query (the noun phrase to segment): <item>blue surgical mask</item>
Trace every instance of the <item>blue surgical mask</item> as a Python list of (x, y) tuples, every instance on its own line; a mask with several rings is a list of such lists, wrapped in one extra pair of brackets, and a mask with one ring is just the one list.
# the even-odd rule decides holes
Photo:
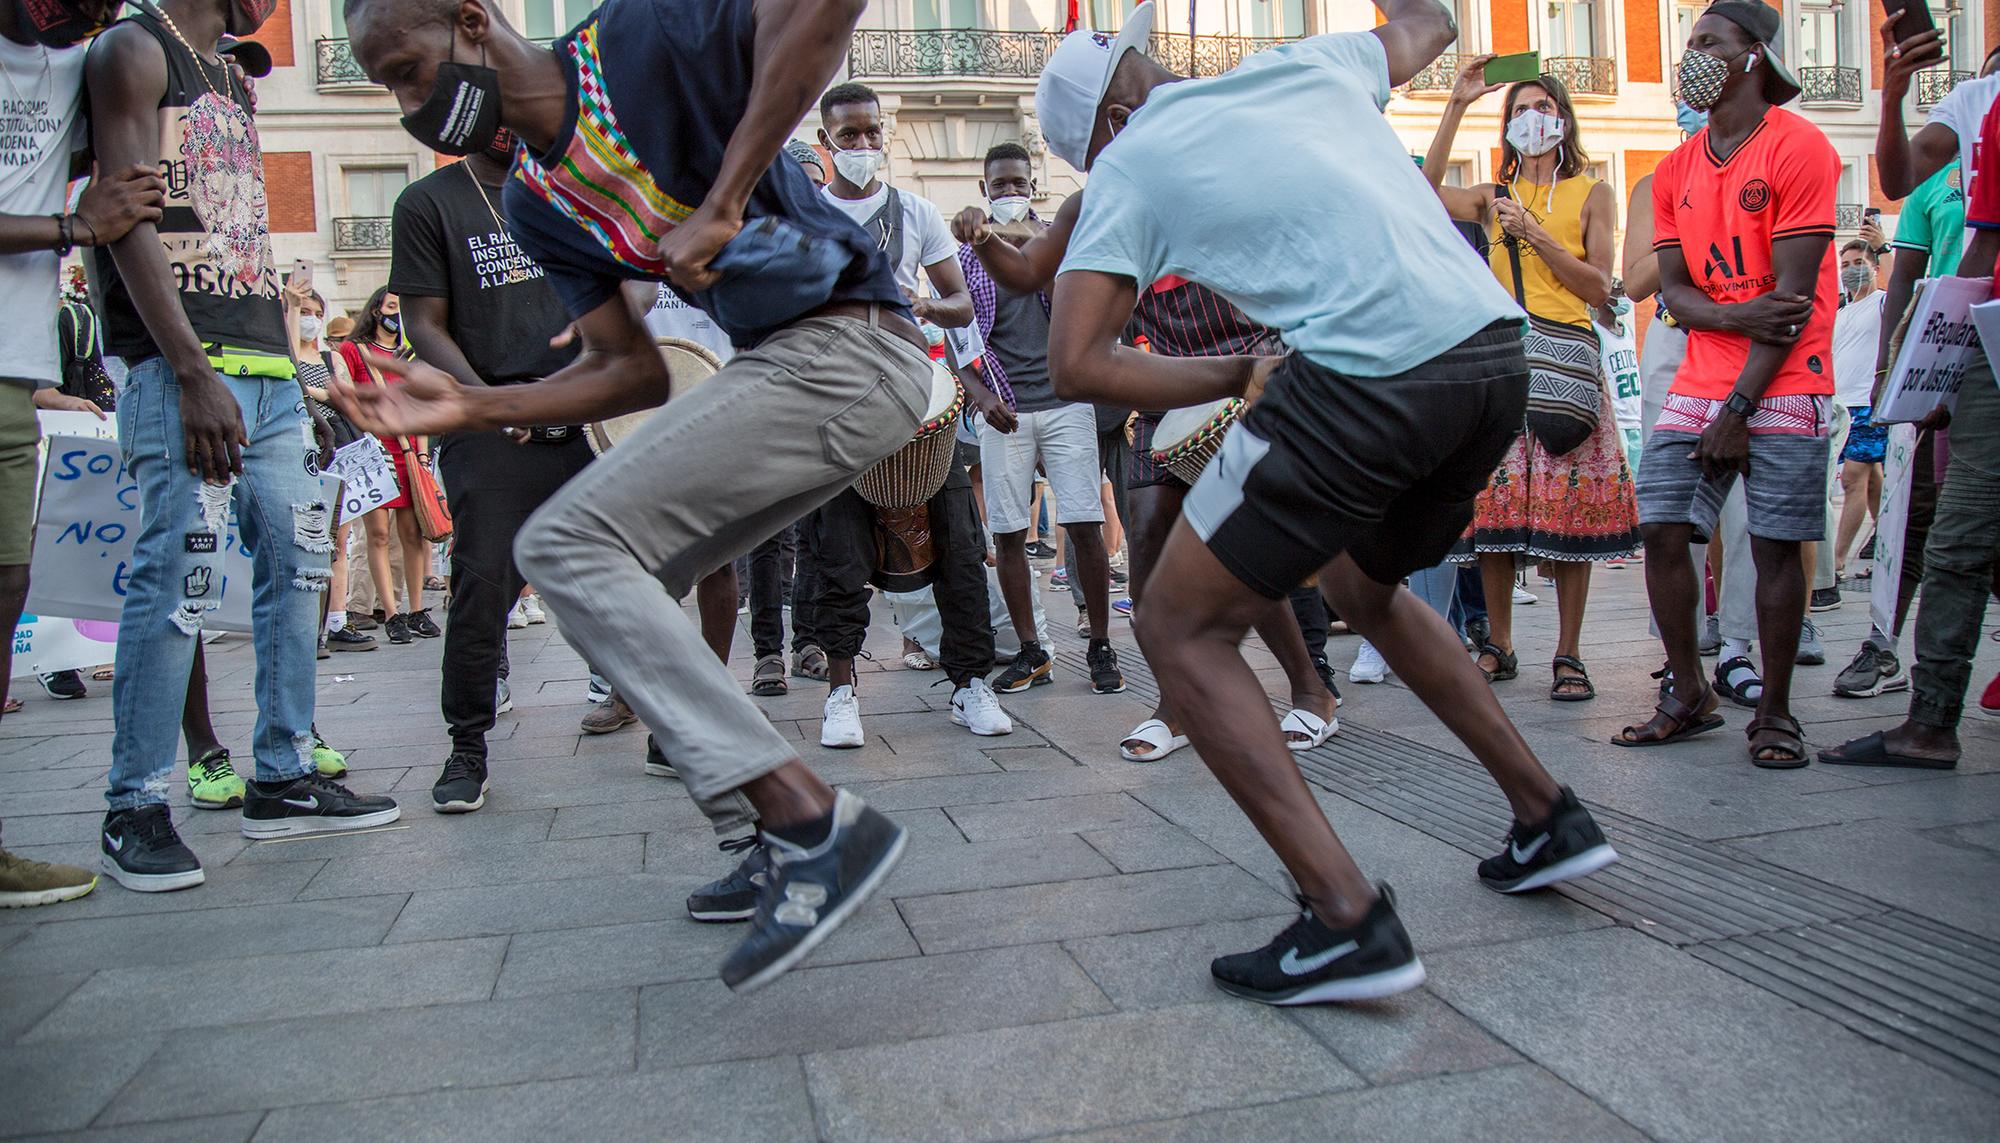
[(1708, 111), (1694, 109), (1684, 101), (1677, 101), (1676, 123), (1686, 136), (1691, 137), (1706, 128), (1708, 120)]

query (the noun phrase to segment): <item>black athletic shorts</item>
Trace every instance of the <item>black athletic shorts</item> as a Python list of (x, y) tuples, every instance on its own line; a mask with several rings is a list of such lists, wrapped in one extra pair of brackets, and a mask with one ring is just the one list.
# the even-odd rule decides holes
[(1398, 376), (1349, 378), (1293, 352), (1275, 372), (1262, 398), (1236, 424), (1184, 503), (1184, 516), (1221, 562), (1252, 589), (1276, 600), (1345, 550), (1372, 580), (1388, 585), (1443, 560), (1472, 518), (1474, 502), (1522, 426), (1529, 381), (1518, 322), (1498, 321), (1449, 351)]
[(1126, 490), (1160, 486), (1176, 487), (1184, 490), (1187, 486), (1181, 479), (1153, 459), (1153, 439), (1163, 413), (1140, 412), (1133, 420), (1131, 449), (1126, 472)]

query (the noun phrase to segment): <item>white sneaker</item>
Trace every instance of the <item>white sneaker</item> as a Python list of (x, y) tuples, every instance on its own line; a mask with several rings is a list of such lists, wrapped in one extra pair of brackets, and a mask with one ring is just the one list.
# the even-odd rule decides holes
[(1512, 602), (1516, 605), (1531, 605), (1538, 602), (1539, 597), (1518, 584), (1512, 589)]
[(502, 678), (497, 681), (496, 704), (496, 714), (504, 714), (513, 710), (514, 706), (511, 696), (511, 689), (507, 679)]
[(527, 624), (538, 625), (547, 623), (547, 616), (540, 604), (538, 595), (530, 594), (522, 599), (518, 606), (525, 618)]
[(1365, 639), (1361, 644), (1354, 662), (1349, 671), (1350, 681), (1360, 684), (1377, 684), (1383, 682), (1388, 672), (1388, 666), (1378, 651)]
[(861, 725), (858, 699), (852, 686), (841, 686), (832, 690), (825, 704), (820, 742), (823, 747), (838, 749), (860, 748), (866, 740)]
[(525, 629), (530, 623), (526, 615), (523, 603), (517, 603), (508, 613), (506, 625), (509, 630)]
[(1011, 734), (1014, 727), (1010, 718), (1003, 710), (996, 695), (984, 679), (975, 677), (967, 685), (956, 690), (952, 698), (950, 719), (955, 724), (965, 727), (977, 736), (1001, 736)]

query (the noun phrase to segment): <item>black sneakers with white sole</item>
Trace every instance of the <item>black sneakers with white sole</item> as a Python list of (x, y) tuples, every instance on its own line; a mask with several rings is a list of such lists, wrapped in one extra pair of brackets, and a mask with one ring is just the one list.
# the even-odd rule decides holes
[(1523, 893), (1587, 875), (1618, 861), (1618, 855), (1588, 811), (1578, 802), (1568, 787), (1562, 787), (1549, 819), (1532, 827), (1515, 820), (1501, 852), (1479, 863), (1479, 878), (1490, 888), (1507, 893)]
[(198, 886), (206, 879), (200, 862), (180, 838), (173, 825), (168, 807), (160, 803), (107, 813), (100, 832), (101, 869), (126, 889), (141, 892), (162, 892)]
[(1333, 929), (1319, 920), (1301, 898), (1302, 916), (1262, 949), (1215, 958), (1210, 967), (1216, 986), (1232, 995), (1270, 1005), (1291, 1005), (1376, 999), (1416, 988), (1425, 980), (1425, 971), (1394, 909), (1394, 893), (1383, 883), (1377, 899), (1361, 922), (1351, 928)]
[(259, 840), (313, 833), (350, 831), (388, 824), (398, 820), (401, 810), (393, 799), (383, 796), (359, 795), (332, 781), (312, 773), (286, 782), (247, 782), (241, 826), (242, 836)]

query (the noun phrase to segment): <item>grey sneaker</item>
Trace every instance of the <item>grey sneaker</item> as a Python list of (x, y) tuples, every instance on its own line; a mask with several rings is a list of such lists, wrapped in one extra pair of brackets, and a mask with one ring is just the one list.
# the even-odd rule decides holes
[(1826, 654), (1819, 637), (1819, 630), (1814, 621), (1808, 617), (1803, 620), (1795, 661), (1799, 665), (1823, 665), (1826, 661)]
[(1858, 698), (1873, 697), (1893, 691), (1907, 691), (1912, 683), (1894, 650), (1882, 648), (1870, 641), (1865, 640), (1855, 657), (1836, 679), (1833, 689), (1835, 696)]
[(1704, 657), (1712, 657), (1718, 655), (1723, 641), (1719, 629), (1719, 617), (1710, 614), (1705, 620), (1698, 642), (1698, 653)]

